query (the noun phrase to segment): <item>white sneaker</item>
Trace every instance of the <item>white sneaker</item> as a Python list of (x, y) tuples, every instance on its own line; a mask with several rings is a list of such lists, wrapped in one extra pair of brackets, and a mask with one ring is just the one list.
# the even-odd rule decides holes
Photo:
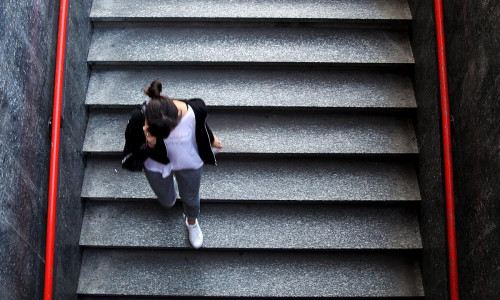
[(188, 222), (187, 218), (185, 218), (185, 222), (189, 232), (189, 239), (192, 246), (196, 249), (200, 248), (203, 242), (203, 235), (197, 219), (196, 220), (194, 225), (190, 225)]

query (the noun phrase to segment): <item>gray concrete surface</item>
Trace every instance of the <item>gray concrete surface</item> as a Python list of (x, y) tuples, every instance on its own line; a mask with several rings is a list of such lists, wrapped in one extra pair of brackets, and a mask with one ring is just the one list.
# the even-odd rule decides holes
[(252, 20), (256, 21), (269, 20), (285, 20), (302, 21), (333, 20), (337, 19), (344, 20), (410, 20), (411, 16), (407, 1), (401, 0), (353, 0), (331, 1), (305, 0), (299, 2), (287, 0), (273, 1), (258, 1), (240, 0), (236, 1), (198, 0), (193, 0), (177, 2), (156, 0), (135, 0), (121, 1), (95, 0), (92, 9), (91, 16), (94, 21), (151, 20), (196, 20), (200, 19), (219, 20)]
[[(413, 164), (398, 161), (346, 159), (310, 158), (261, 158), (257, 160), (252, 158), (231, 158), (218, 159), (218, 167), (210, 166), (205, 167), (200, 192), (203, 201), (347, 201), (416, 201), (421, 200)], [(131, 172), (121, 168), (120, 159), (96, 158), (87, 159), (87, 167), (81, 197), (92, 199), (155, 199), (143, 172)]]
[[(364, 115), (329, 114), (319, 113), (277, 113), (255, 112), (216, 112), (209, 115), (208, 123), (213, 131), (225, 145), (221, 153), (238, 154), (339, 154), (343, 155), (358, 154), (368, 155), (375, 154), (387, 155), (394, 154), (417, 154), (418, 150), (412, 123), (409, 119), (399, 117)], [(125, 142), (124, 133), (130, 115), (128, 111), (121, 113), (105, 111), (90, 114), (83, 151), (90, 154), (121, 154)]]
[(79, 293), (95, 295), (122, 295), (187, 296), (198, 297), (203, 296), (234, 297), (238, 296), (255, 297), (413, 297), (424, 296), (416, 260), (402, 255), (346, 253), (253, 252), (201, 251), (171, 251), (145, 250), (141, 251), (88, 249), (84, 255)]
[(91, 47), (89, 51), (88, 62), (92, 64), (147, 64), (166, 65), (241, 64), (287, 64), (300, 65), (339, 64), (372, 64), (388, 65), (413, 64), (413, 58), (407, 33), (389, 30), (310, 28), (304, 27), (288, 28), (280, 27), (272, 28), (215, 26), (170, 27), (152, 23), (133, 26), (129, 24), (95, 26)]
[(119, 107), (137, 105), (148, 99), (141, 91), (157, 78), (164, 83), (164, 94), (174, 98), (185, 98), (196, 97), (203, 98), (209, 106), (214, 107), (243, 109), (250, 107), (263, 108), (291, 108), (306, 109), (310, 108), (331, 109), (416, 109), (416, 103), (411, 78), (404, 72), (380, 70), (376, 71), (337, 69), (289, 68), (261, 67), (257, 68), (231, 67), (192, 67), (186, 66), (172, 67), (112, 67), (94, 67), (88, 89), (86, 104), (91, 107)]
[[(419, 228), (416, 211), (416, 207), (404, 207), (393, 205), (382, 206), (366, 205), (341, 205), (323, 204), (319, 205), (297, 204), (268, 204), (204, 203), (199, 221), (204, 233), (204, 249), (290, 249), (328, 250), (337, 249), (421, 249)], [(190, 248), (180, 203), (170, 210), (161, 207), (159, 203), (153, 202), (133, 201), (119, 203), (92, 201), (87, 203), (85, 217), (79, 244), (88, 247), (130, 247), (153, 248)]]

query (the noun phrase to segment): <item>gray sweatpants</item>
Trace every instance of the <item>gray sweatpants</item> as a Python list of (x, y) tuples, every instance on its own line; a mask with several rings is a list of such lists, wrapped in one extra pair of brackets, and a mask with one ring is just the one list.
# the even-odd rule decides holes
[(199, 192), (202, 172), (202, 168), (174, 171), (166, 178), (162, 178), (162, 174), (157, 172), (152, 172), (144, 168), (145, 175), (151, 187), (158, 198), (159, 202), (166, 208), (170, 208), (176, 203), (176, 196), (174, 182), (174, 175), (177, 182), (180, 197), (182, 201), (184, 209), (184, 213), (188, 219), (194, 220), (199, 217), (200, 211), (200, 199)]

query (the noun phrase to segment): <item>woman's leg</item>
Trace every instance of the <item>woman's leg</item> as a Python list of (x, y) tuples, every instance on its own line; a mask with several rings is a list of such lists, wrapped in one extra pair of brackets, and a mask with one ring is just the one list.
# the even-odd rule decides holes
[(158, 198), (160, 204), (167, 208), (171, 208), (176, 202), (176, 197), (173, 179), (173, 174), (171, 174), (167, 177), (163, 178), (161, 173), (156, 172), (152, 172), (144, 168), (145, 175), (151, 187)]
[(176, 171), (175, 174), (177, 181), (180, 196), (183, 202), (184, 212), (186, 218), (185, 222), (187, 226), (189, 234), (189, 240), (194, 248), (200, 248), (203, 243), (203, 235), (197, 219), (200, 212), (200, 201), (199, 192), (202, 170), (201, 168), (196, 170), (186, 170)]
[(202, 172), (202, 168), (198, 168), (200, 169), (195, 169), (175, 171), (175, 175), (176, 177), (179, 190), (179, 195), (182, 200), (184, 208), (184, 213), (188, 219), (193, 221), (197, 219), (200, 213), (200, 199), (199, 192)]

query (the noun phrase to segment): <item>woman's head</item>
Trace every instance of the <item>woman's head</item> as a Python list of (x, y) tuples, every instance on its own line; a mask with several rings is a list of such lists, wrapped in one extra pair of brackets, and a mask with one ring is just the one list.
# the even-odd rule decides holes
[(160, 94), (162, 89), (162, 85), (160, 81), (156, 80), (151, 83), (151, 85), (143, 92), (151, 98), (146, 105), (145, 114), (146, 120), (148, 123), (150, 134), (158, 138), (166, 138), (177, 124), (179, 119), (178, 110), (176, 106), (171, 99)]

